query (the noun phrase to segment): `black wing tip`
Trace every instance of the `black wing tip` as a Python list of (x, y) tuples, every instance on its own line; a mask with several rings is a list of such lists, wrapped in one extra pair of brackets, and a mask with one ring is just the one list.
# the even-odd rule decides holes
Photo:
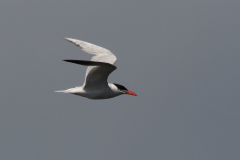
[(103, 62), (90, 61), (84, 60), (64, 60), (62, 61), (78, 64), (88, 66), (102, 66), (102, 67), (106, 66), (110, 66), (115, 68), (116, 70), (117, 67), (109, 63)]
[(81, 60), (64, 60), (62, 61), (69, 62), (77, 62)]
[(81, 64), (79, 60), (64, 60), (62, 61), (73, 63), (77, 64)]
[[(95, 66), (93, 65), (96, 64), (97, 67), (97, 64), (93, 62), (92, 61), (80, 60), (63, 60), (63, 61), (77, 64), (89, 66)], [(94, 63), (95, 64), (93, 64), (93, 63)]]
[(71, 62), (71, 60), (62, 60), (66, 62)]

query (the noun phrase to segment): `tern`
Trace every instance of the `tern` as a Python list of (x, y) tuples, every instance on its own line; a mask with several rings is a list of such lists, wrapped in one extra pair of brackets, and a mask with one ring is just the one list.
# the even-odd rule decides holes
[(64, 61), (73, 63), (81, 65), (88, 66), (87, 67), (84, 84), (82, 86), (68, 89), (66, 90), (55, 91), (55, 92), (59, 92), (72, 94), (77, 95), (91, 99), (107, 99), (115, 97), (124, 94), (132, 95), (133, 96), (137, 96), (137, 94), (129, 90), (125, 87), (119, 84), (113, 83), (108, 83), (107, 78), (108, 80), (108, 77), (117, 67), (113, 65), (116, 61), (117, 59), (115, 55), (110, 51), (109, 50), (93, 44), (83, 41), (75, 39), (69, 38), (63, 38), (68, 41), (73, 43), (82, 49), (84, 52), (95, 55), (91, 59), (91, 61), (81, 60), (64, 60)]

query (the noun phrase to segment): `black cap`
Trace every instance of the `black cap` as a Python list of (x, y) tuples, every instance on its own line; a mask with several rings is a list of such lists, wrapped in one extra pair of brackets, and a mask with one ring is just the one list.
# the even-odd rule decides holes
[(118, 90), (123, 91), (128, 91), (128, 89), (123, 86), (119, 84), (113, 83), (118, 89)]

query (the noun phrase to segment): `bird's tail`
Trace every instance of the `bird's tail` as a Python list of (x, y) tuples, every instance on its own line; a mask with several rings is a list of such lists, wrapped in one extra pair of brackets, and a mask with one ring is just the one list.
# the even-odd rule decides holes
[(68, 93), (70, 93), (66, 90), (58, 90), (60, 91), (55, 91), (55, 92)]
[(74, 94), (74, 93), (78, 93), (80, 89), (80, 87), (74, 87), (76, 88), (71, 88), (66, 90), (62, 90), (56, 91), (55, 92), (67, 93)]

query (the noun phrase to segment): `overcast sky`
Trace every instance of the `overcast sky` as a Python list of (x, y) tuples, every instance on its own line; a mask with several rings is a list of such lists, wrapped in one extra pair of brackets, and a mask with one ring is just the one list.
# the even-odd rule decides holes
[[(27, 0), (1, 0), (0, 5), (0, 102), (0, 160), (7, 160), (236, 160), (240, 159), (240, 47), (240, 0), (203, 0), (199, 1), (183, 0), (124, 1), (96, 0), (41, 0), (37, 1)], [(86, 67), (64, 62), (63, 59), (71, 59), (88, 60), (92, 57), (79, 48), (63, 39), (63, 37), (79, 39), (107, 48), (117, 56), (118, 60), (115, 64), (118, 68), (109, 76), (109, 82), (121, 84), (138, 94), (138, 97), (124, 95), (106, 100), (91, 100), (79, 96), (53, 92), (59, 90), (83, 85)]]

